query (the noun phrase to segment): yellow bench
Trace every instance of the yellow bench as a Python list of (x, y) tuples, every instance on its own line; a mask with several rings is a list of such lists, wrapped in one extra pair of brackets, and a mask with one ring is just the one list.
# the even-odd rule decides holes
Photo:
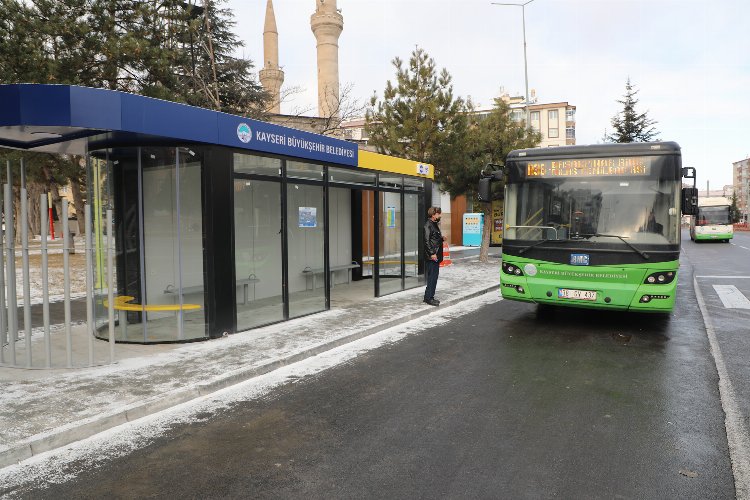
[[(136, 297), (128, 296), (119, 296), (114, 299), (113, 309), (117, 310), (126, 311), (137, 311), (135, 312), (148, 311), (154, 312), (161, 311), (200, 310), (201, 306), (197, 304), (173, 304), (151, 305), (131, 304), (127, 303), (131, 301)], [(105, 307), (109, 308), (109, 304), (106, 298), (103, 302)]]

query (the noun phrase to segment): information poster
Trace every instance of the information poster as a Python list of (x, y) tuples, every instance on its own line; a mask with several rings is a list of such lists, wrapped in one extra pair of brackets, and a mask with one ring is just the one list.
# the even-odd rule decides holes
[(503, 236), (504, 210), (504, 200), (492, 200), (492, 227), (490, 243), (492, 245), (501, 245)]
[(299, 228), (313, 228), (317, 227), (317, 207), (299, 207)]
[(386, 210), (386, 222), (387, 228), (395, 228), (396, 226), (396, 208), (391, 206), (389, 206)]

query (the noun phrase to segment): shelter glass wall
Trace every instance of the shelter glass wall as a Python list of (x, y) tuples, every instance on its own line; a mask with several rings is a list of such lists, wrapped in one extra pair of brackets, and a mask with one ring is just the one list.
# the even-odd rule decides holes
[[(111, 201), (115, 208), (114, 237), (117, 241), (114, 309), (117, 320), (115, 339), (119, 341), (143, 343), (185, 341), (207, 337), (205, 306), (202, 186), (202, 158), (199, 152), (184, 148), (154, 147), (114, 149), (92, 152), (92, 164), (102, 160), (107, 166), (107, 176), (112, 187)], [(96, 312), (98, 322), (105, 322), (108, 314), (107, 280), (96, 280), (95, 287), (97, 291)], [(94, 233), (105, 232), (107, 226), (94, 220)], [(97, 259), (106, 258), (106, 248), (94, 248)], [(98, 337), (109, 338), (108, 329), (97, 329)], [(102, 237), (95, 233), (95, 240)]]
[(289, 317), (291, 318), (326, 310), (326, 294), (327, 276), (325, 270), (325, 235), (324, 186), (307, 184), (291, 181), (287, 185), (287, 215), (289, 306)]
[[(237, 312), (237, 331), (245, 330), (262, 325), (284, 320), (284, 302), (282, 282), (283, 270), (282, 227), (282, 196), (280, 180), (234, 178), (235, 283)], [(251, 163), (263, 163), (265, 168), (253, 170), (274, 174), (281, 171), (281, 161), (277, 159), (235, 154), (234, 163), (236, 172), (242, 171), (244, 166)]]

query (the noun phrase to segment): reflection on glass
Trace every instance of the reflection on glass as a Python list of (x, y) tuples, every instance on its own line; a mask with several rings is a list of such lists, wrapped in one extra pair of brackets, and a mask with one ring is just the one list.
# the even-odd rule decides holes
[(331, 286), (350, 283), (353, 269), (347, 266), (353, 266), (352, 243), (352, 201), (351, 190), (344, 188), (338, 188), (330, 187), (329, 192), (329, 258), (331, 274)]
[(182, 334), (178, 329), (178, 335), (182, 335), (181, 339), (193, 339), (207, 336), (205, 316), (204, 292), (204, 273), (201, 180), (201, 161), (184, 148), (179, 148), (178, 185), (179, 208), (176, 212), (178, 224), (178, 252), (180, 276), (181, 298), (176, 300), (179, 305), (191, 304), (195, 308), (183, 310), (178, 316), (182, 321)]
[(379, 291), (381, 296), (398, 291), (403, 290), (401, 263), (402, 265), (401, 216), (401, 193), (380, 192), (380, 234), (379, 271)]
[(508, 184), (506, 206), (506, 239), (535, 240), (545, 239), (605, 241), (618, 240), (607, 235), (621, 236), (631, 243), (656, 244), (678, 244), (679, 238), (679, 201), (679, 186), (677, 181), (656, 179), (643, 180), (630, 178), (622, 181), (566, 179), (555, 179), (532, 181), (523, 184)]
[(287, 161), (287, 177), (309, 179), (323, 181), (324, 179), (324, 171), (323, 166), (315, 164), (305, 163), (293, 161)]
[(236, 153), (234, 155), (234, 171), (237, 173), (273, 176), (277, 177), (281, 175), (281, 160), (255, 155)]
[(362, 212), (361, 216), (362, 224), (362, 277), (373, 277), (375, 258), (375, 244), (374, 240), (375, 230), (375, 191), (362, 191)]
[(405, 289), (420, 286), (424, 280), (424, 274), (419, 274), (419, 245), (420, 223), (419, 195), (415, 194), (406, 193), (404, 197), (404, 217), (405, 239), (404, 243), (405, 265)]
[(381, 187), (394, 188), (401, 188), (403, 184), (403, 176), (397, 176), (389, 174), (380, 174), (379, 179), (379, 184)]
[(375, 184), (376, 177), (374, 173), (363, 172), (359, 172), (348, 169), (329, 167), (329, 178), (330, 182), (356, 184), (370, 186), (374, 186)]
[(325, 310), (324, 241), (324, 224), (323, 187), (291, 183), (287, 184), (287, 203), (289, 299), (289, 316), (294, 317)]
[(408, 176), (404, 178), (404, 185), (405, 189), (410, 190), (415, 190), (420, 191), (424, 190), (424, 180), (419, 178), (413, 178)]
[[(201, 164), (188, 154), (180, 152), (178, 185), (175, 149), (167, 148), (143, 149), (142, 159), (143, 169), (143, 280), (145, 284), (145, 317), (146, 329), (145, 340), (150, 342), (183, 340), (205, 337), (204, 293), (201, 188)], [(161, 311), (150, 306), (167, 306)]]
[(281, 218), (281, 191), (279, 183), (264, 181), (236, 179), (234, 183), (235, 201), (235, 254), (237, 317), (237, 330), (241, 331), (261, 325), (283, 320), (282, 269)]

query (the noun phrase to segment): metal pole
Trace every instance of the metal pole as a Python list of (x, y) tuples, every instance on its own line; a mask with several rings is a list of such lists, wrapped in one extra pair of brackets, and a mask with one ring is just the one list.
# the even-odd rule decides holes
[(528, 76), (527, 63), (527, 48), (525, 30), (525, 5), (531, 2), (527, 2), (521, 6), (522, 8), (522, 16), (523, 36), (524, 58), (525, 80), (525, 84), (526, 96), (525, 100), (526, 114), (526, 128), (530, 128), (529, 96)]
[(528, 129), (530, 126), (529, 97), (528, 81), (527, 58), (527, 48), (525, 30), (525, 6), (534, 1), (535, 0), (529, 0), (523, 3), (513, 3), (491, 2), (492, 5), (509, 6), (518, 6), (522, 8), (522, 24), (523, 36), (524, 58), (525, 83), (526, 93), (525, 98), (526, 126)]
[[(25, 345), (26, 351), (26, 365), (29, 369), (33, 365), (31, 341), (32, 334), (31, 311), (30, 273), (28, 239), (28, 203), (27, 192), (24, 186), (25, 182), (22, 182), (21, 197), (21, 224), (22, 232), (21, 236), (22, 242), (22, 265), (24, 297), (24, 308), (23, 312), (24, 316)], [(25, 179), (25, 169), (22, 163), (22, 181)]]
[(180, 187), (180, 149), (176, 147), (175, 174), (176, 211), (177, 225), (177, 240), (178, 274), (177, 279), (178, 285), (179, 309), (177, 314), (178, 324), (178, 339), (183, 340), (184, 338), (183, 294), (182, 285), (182, 262), (181, 239), (181, 205), (180, 200), (181, 196)]
[[(15, 274), (15, 266), (14, 223), (11, 185), (5, 184), (4, 188), (5, 200), (6, 247), (7, 281), (8, 324), (8, 332), (10, 351), (10, 359), (11, 365), (16, 366), (16, 361), (15, 342), (17, 339), (17, 304)], [(10, 177), (10, 166), (7, 173)]]
[(110, 363), (114, 363), (115, 359), (115, 344), (114, 297), (113, 261), (113, 251), (112, 244), (113, 240), (112, 209), (107, 209), (106, 213), (107, 221), (107, 240), (106, 244), (107, 252), (107, 275), (108, 297), (108, 319), (109, 323), (108, 327), (110, 354)]
[(91, 215), (91, 206), (85, 203), (85, 238), (86, 274), (86, 304), (87, 324), (86, 329), (88, 340), (88, 352), (89, 366), (94, 366), (94, 331), (93, 302), (94, 298), (93, 289), (93, 258), (92, 253), (93, 249)]
[(68, 224), (68, 203), (67, 199), (63, 198), (62, 203), (62, 214), (63, 248), (64, 289), (64, 314), (66, 341), (67, 367), (72, 369), (72, 342), (71, 319), (70, 290), (70, 269), (69, 264), (70, 238)]
[[(0, 363), (5, 363), (4, 346), (8, 339), (7, 332), (7, 313), (5, 295), (5, 270), (4, 259), (5, 251), (4, 244), (5, 232), (4, 228), (0, 225)], [(0, 206), (2, 206), (2, 200), (0, 196)]]
[(49, 305), (49, 292), (47, 235), (48, 214), (47, 209), (47, 194), (40, 194), (41, 235), (42, 280), (43, 304), (43, 314), (44, 338), (46, 357), (45, 366), (51, 369), (51, 349), (50, 328)]

